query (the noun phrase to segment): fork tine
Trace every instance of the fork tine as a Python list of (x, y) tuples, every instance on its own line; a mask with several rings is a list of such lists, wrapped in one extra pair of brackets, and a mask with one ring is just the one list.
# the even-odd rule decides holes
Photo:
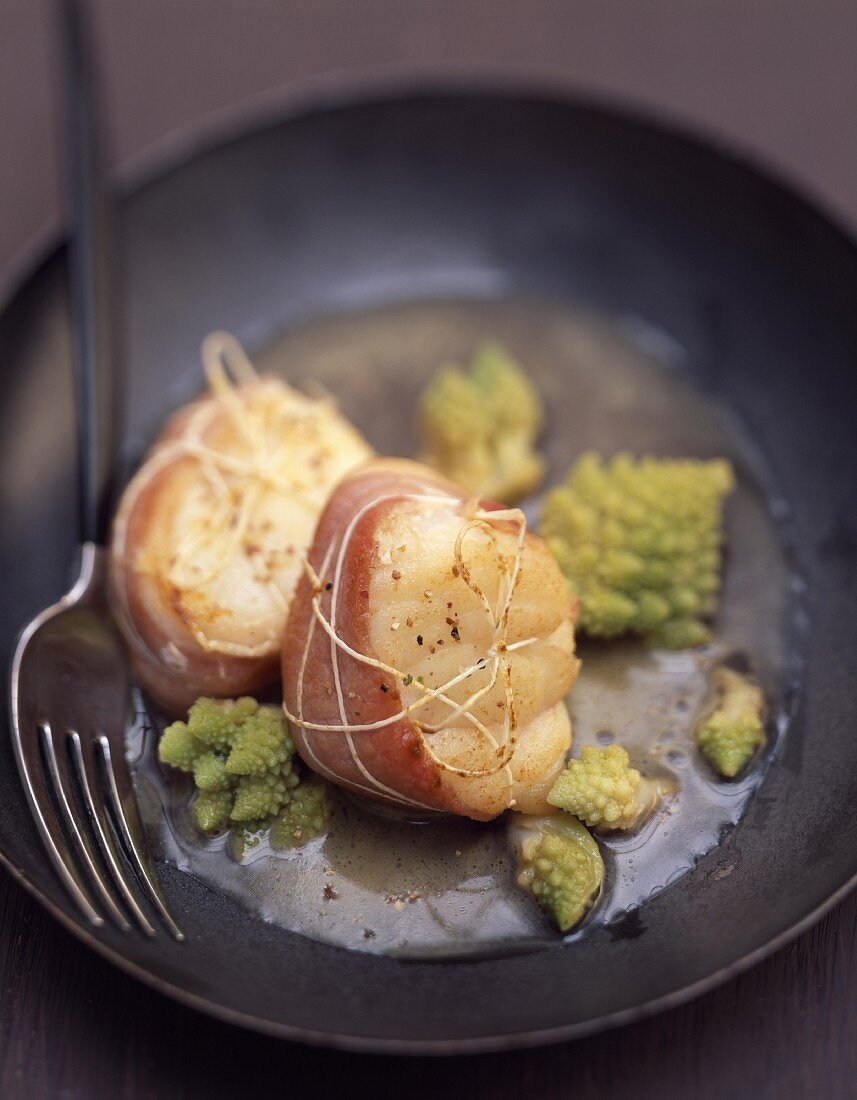
[(143, 839), (144, 833), (130, 777), (127, 772), (127, 765), (123, 759), (117, 768), (113, 760), (108, 739), (103, 734), (96, 737), (96, 744), (99, 749), (107, 791), (108, 803), (113, 813), (117, 829), (124, 842), (126, 853), (136, 872), (149, 900), (158, 913), (168, 931), (179, 942), (183, 942), (185, 937), (172, 918), (157, 880), (147, 867), (147, 860), (140, 854), (145, 851)]
[(102, 855), (125, 904), (140, 928), (147, 936), (154, 937), (157, 932), (141, 908), (130, 887), (110, 830), (111, 826), (98, 787), (97, 777), (91, 764), (85, 757), (81, 740), (77, 731), (69, 731), (68, 738), (72, 760), (91, 826)]
[(61, 817), (72, 840), (77, 857), (88, 873), (89, 879), (114, 922), (123, 931), (127, 931), (132, 927), (116, 904), (96, 862), (90, 844), (79, 825), (67, 787), (55, 748), (51, 729), (46, 723), (39, 727), (40, 738), (47, 771), (60, 812)]
[(38, 757), (40, 744), (34, 739), (26, 744), (20, 738), (17, 724), (13, 722), (13, 746), (28, 802), (41, 839), (58, 875), (86, 920), (94, 927), (102, 927), (105, 921), (92, 902), (89, 891), (84, 884), (78, 869), (70, 855), (66, 841), (44, 782), (44, 767)]

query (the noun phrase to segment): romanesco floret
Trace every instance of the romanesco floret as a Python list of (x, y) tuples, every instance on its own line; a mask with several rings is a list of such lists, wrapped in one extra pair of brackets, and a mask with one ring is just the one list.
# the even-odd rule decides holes
[(199, 699), (191, 708), (186, 722), (175, 722), (165, 730), (159, 745), (159, 756), (162, 762), (192, 774), (199, 793), (193, 805), (193, 813), (200, 828), (207, 832), (221, 830), (233, 822), (256, 821), (276, 814), (288, 800), (299, 779), (293, 765), (294, 746), (285, 719), (277, 707), (260, 707), (256, 700), (246, 697), (236, 700)]
[(226, 770), (231, 775), (251, 776), (267, 773), (276, 769), (291, 759), (294, 747), (282, 714), (276, 707), (262, 707), (245, 718), (231, 739), (231, 749), (226, 764)]
[(308, 780), (301, 783), (293, 792), (289, 800), (271, 824), (270, 835), (270, 845), (276, 849), (302, 846), (310, 840), (326, 831), (330, 814), (330, 801), (326, 784), (313, 780)]
[(227, 753), (223, 752), (216, 752), (207, 750), (202, 752), (193, 760), (192, 769), (195, 784), (199, 790), (217, 792), (225, 791), (233, 787), (232, 778), (226, 770)]
[(608, 637), (631, 631), (645, 636), (653, 644), (673, 649), (699, 645), (711, 634), (705, 622), (717, 609), (720, 580), (723, 500), (735, 485), (732, 469), (726, 460), (703, 461), (644, 458), (638, 461), (620, 454), (608, 462), (591, 452), (579, 459), (564, 483), (546, 495), (540, 530), (557, 559), (571, 587), (580, 599), (580, 628), (589, 634)]
[(288, 801), (290, 792), (300, 783), (299, 777), (290, 762), (262, 775), (242, 776), (237, 783), (231, 815), (232, 821), (243, 822), (256, 821), (276, 814)]
[(192, 706), (188, 715), (187, 728), (190, 735), (202, 744), (212, 749), (221, 751), (230, 749), (236, 732), (246, 720), (257, 714), (260, 708), (256, 700), (251, 697), (243, 697), (236, 700), (218, 700), (210, 698), (200, 698)]
[(764, 697), (762, 690), (737, 672), (721, 666), (714, 672), (714, 686), (718, 696), (716, 708), (697, 728), (696, 735), (701, 751), (712, 766), (722, 777), (733, 778), (743, 770), (765, 740), (763, 717)]
[(606, 747), (584, 746), (579, 758), (570, 760), (557, 779), (548, 795), (548, 802), (574, 816), (600, 832), (633, 829), (649, 817), (669, 788), (667, 781), (644, 778), (637, 769), (631, 767), (627, 751), (616, 743)]
[(563, 814), (547, 817), (532, 817), (514, 814), (511, 825), (512, 838), (517, 845), (521, 870), (517, 879), (519, 885), (531, 892), (541, 908), (553, 918), (561, 932), (567, 932), (578, 924), (599, 895), (604, 875), (604, 865), (597, 843), (579, 820)]
[(212, 792), (208, 791), (201, 791), (195, 800), (193, 806), (194, 817), (200, 829), (204, 832), (214, 832), (221, 831), (229, 826), (233, 795), (231, 791)]
[(420, 422), (424, 443), (424, 461), (472, 493), (511, 503), (535, 489), (544, 476), (545, 460), (533, 449), (543, 421), (543, 410), (537, 391), (516, 362), (499, 346), (487, 344), (478, 351), (467, 372), (452, 364), (439, 369), (422, 395), (420, 407)]
[(175, 722), (164, 730), (160, 740), (158, 749), (161, 762), (182, 771), (188, 772), (193, 770), (196, 758), (201, 754), (202, 748), (200, 744), (193, 736), (184, 722)]

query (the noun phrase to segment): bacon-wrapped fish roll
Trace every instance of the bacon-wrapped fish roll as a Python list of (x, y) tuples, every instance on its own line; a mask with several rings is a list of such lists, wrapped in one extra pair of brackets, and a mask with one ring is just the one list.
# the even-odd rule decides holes
[(570, 747), (571, 731), (564, 699), (577, 674), (573, 624), (576, 607), (559, 569), (542, 540), (527, 531), (522, 511), (472, 499), (419, 463), (378, 459), (361, 467), (338, 483), (320, 519), (307, 564), (292, 603), (283, 650), (284, 703), (302, 759), (320, 774), (360, 795), (416, 812), (447, 811), (486, 821), (511, 806), (529, 814), (546, 812), (546, 797)]
[(114, 524), (110, 555), (111, 583), (117, 617), (131, 648), (140, 681), (169, 712), (182, 712), (200, 695), (232, 696), (255, 690), (278, 677), (282, 636), (291, 599), (318, 517), (333, 486), (349, 469), (372, 454), (368, 445), (327, 399), (309, 398), (273, 376), (257, 376), (236, 340), (219, 332), (206, 339), (202, 353), (212, 392), (179, 411), (168, 424), (124, 493)]

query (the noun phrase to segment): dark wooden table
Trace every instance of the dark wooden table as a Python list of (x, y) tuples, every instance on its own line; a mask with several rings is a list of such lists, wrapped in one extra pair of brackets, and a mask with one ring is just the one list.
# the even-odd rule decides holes
[[(841, 129), (857, 115), (856, 0), (543, 0), (160, 0), (97, 0), (101, 43), (107, 66), (118, 158), (127, 162), (170, 131), (209, 123), (229, 106), (322, 76), (454, 65), (459, 72), (476, 66), (541, 72), (595, 94), (620, 98), (698, 124), (778, 166), (852, 222), (857, 222), (857, 145)], [(252, 1035), (197, 1015), (140, 986), (99, 959), (51, 921), (7, 875), (0, 871), (0, 1100), (23, 1097), (98, 1100), (285, 1096), (296, 1086), (300, 1097), (345, 1096), (373, 1086), (379, 1096), (610, 1100), (616, 1098), (830, 1100), (857, 1097), (857, 898), (852, 897), (809, 932), (745, 975), (689, 1005), (609, 1034), (541, 1050), (443, 1060), (379, 1058), (318, 1051)], [(36, 255), (31, 244), (57, 216), (47, 4), (33, 0), (0, 1), (0, 285), (15, 258)]]
[(753, 970), (690, 1004), (609, 1033), (553, 1047), (518, 1052), (442, 1059), (381, 1057), (322, 1051), (255, 1035), (202, 1016), (144, 988), (97, 957), (57, 925), (4, 873), (0, 873), (0, 1097), (7, 1100), (23, 1097), (98, 1100), (166, 1100), (196, 1096), (240, 1100), (297, 1093), (300, 1098), (365, 1096), (421, 1098), (611, 1100), (615, 1098), (729, 1100), (844, 1100), (857, 1096), (857, 897), (852, 896), (815, 927)]

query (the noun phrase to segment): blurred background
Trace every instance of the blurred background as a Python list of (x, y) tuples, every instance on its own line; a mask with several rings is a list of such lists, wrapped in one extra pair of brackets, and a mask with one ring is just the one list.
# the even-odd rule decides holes
[[(379, 87), (441, 75), (553, 85), (648, 111), (707, 134), (766, 164), (820, 201), (838, 218), (857, 228), (857, 143), (853, 139), (857, 108), (857, 2), (853, 0), (93, 0), (98, 37), (107, 76), (114, 158), (126, 179), (157, 164), (191, 141), (204, 143), (249, 115), (263, 118), (286, 101), (357, 86)], [(49, 0), (0, 0), (0, 290), (43, 249), (58, 225), (53, 89), (53, 45)]]

